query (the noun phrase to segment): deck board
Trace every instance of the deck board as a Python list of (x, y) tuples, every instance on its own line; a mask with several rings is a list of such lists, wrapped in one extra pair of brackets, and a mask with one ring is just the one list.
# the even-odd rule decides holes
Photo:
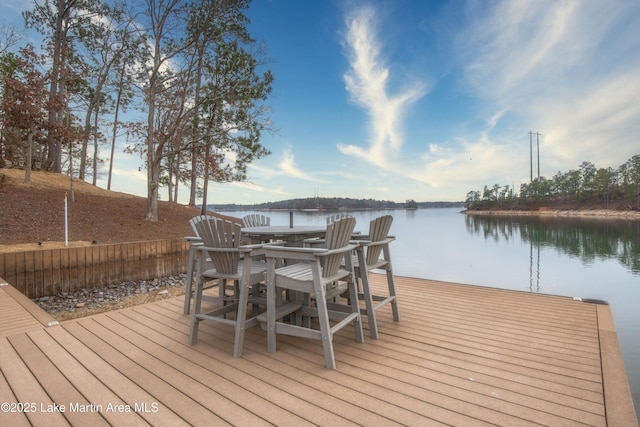
[(54, 317), (50, 315), (40, 308), (24, 295), (0, 278), (0, 338), (29, 330), (38, 330), (45, 326), (49, 326), (57, 324)]
[[(23, 323), (25, 329), (0, 338), (0, 398), (4, 401), (36, 402), (40, 404), (81, 404), (99, 411), (54, 413), (0, 414), (0, 425), (65, 425), (69, 424), (162, 425), (487, 425), (638, 426), (609, 307), (553, 296), (397, 277), (401, 322), (393, 322), (390, 308), (378, 310), (379, 340), (371, 340), (365, 331), (366, 343), (355, 343), (353, 327), (344, 328), (335, 338), (337, 370), (326, 370), (320, 342), (278, 335), (276, 354), (266, 352), (266, 333), (259, 327), (247, 329), (243, 358), (232, 358), (233, 330), (228, 326), (202, 322), (197, 345), (187, 345), (191, 318), (182, 314), (183, 300), (177, 298), (83, 318), (47, 328)], [(108, 404), (140, 409), (146, 404), (147, 411), (128, 412), (106, 411)], [(384, 276), (373, 275), (373, 286), (380, 287)]]

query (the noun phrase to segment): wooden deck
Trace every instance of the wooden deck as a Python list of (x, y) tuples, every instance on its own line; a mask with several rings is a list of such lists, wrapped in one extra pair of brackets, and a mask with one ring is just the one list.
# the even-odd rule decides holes
[(34, 330), (39, 330), (44, 327), (57, 325), (55, 318), (47, 313), (16, 289), (1, 278), (0, 279), (0, 337), (3, 337), (23, 332)]
[[(244, 357), (232, 359), (233, 328), (202, 322), (198, 345), (188, 346), (189, 317), (182, 314), (182, 299), (172, 299), (68, 322), (49, 327), (31, 325), (23, 330), (0, 338), (0, 402), (19, 402), (34, 410), (28, 413), (0, 412), (0, 425), (170, 425), (414, 425), (482, 426), (487, 425), (638, 426), (609, 307), (551, 296), (397, 277), (401, 322), (392, 323), (390, 309), (379, 310), (381, 339), (355, 343), (351, 328), (345, 328), (336, 339), (337, 371), (326, 370), (319, 342), (279, 336), (277, 354), (266, 353), (266, 333), (258, 327), (247, 330)], [(380, 285), (382, 276), (373, 275), (374, 286)], [(0, 315), (2, 326), (6, 321), (4, 308)]]

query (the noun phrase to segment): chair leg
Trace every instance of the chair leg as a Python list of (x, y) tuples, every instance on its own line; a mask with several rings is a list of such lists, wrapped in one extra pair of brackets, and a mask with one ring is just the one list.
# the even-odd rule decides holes
[(238, 308), (235, 321), (235, 336), (233, 357), (237, 358), (242, 357), (244, 336), (246, 324), (246, 322), (248, 301), (249, 285), (241, 285), (239, 291)]
[(397, 303), (397, 300), (393, 275), (390, 265), (386, 269), (387, 280), (389, 291), (389, 295), (393, 297), (391, 301), (393, 317), (393, 319), (396, 323), (400, 321), (399, 315), (399, 311)]
[(319, 325), (320, 325), (321, 338), (326, 362), (326, 367), (330, 369), (336, 369), (336, 365), (333, 347), (332, 335), (327, 306), (324, 296), (316, 292), (316, 302)]
[(275, 277), (274, 264), (276, 259), (272, 258), (268, 258), (267, 262), (268, 264), (266, 280), (267, 306), (267, 345), (269, 353), (276, 353), (276, 300)]
[(349, 298), (352, 309), (352, 313), (356, 314), (356, 317), (354, 323), (355, 334), (357, 342), (362, 343), (365, 341), (363, 331), (358, 297), (357, 284), (355, 280), (348, 283)]
[(185, 284), (185, 292), (184, 309), (183, 311), (185, 315), (189, 315), (192, 295), (192, 288), (194, 269), (196, 260), (195, 257), (195, 249), (190, 248), (188, 257), (188, 261), (186, 277)]
[(194, 345), (197, 341), (198, 331), (200, 319), (196, 316), (201, 313), (201, 306), (203, 289), (204, 283), (199, 277), (196, 284), (196, 289), (194, 301), (194, 305), (191, 322), (190, 336), (189, 341), (190, 345)]
[(357, 250), (358, 260), (358, 267), (355, 268), (356, 274), (356, 278), (359, 279), (362, 284), (362, 293), (365, 304), (365, 309), (367, 316), (371, 339), (378, 339), (379, 337), (372, 292), (370, 287), (368, 271), (364, 255), (364, 251), (361, 249)]

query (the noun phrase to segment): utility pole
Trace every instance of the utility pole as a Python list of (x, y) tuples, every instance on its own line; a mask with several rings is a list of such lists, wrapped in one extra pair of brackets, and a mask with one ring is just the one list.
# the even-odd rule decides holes
[(532, 149), (532, 131), (529, 132), (530, 140), (530, 182), (532, 182), (533, 178), (533, 168)]
[(540, 179), (540, 162), (539, 143), (539, 137), (542, 135), (537, 132), (536, 131), (537, 147), (537, 157), (538, 175), (538, 179)]
[(543, 135), (538, 132), (533, 133), (531, 130), (529, 133), (530, 139), (530, 180), (532, 183), (533, 179), (533, 159), (532, 140), (532, 136), (536, 134), (537, 150), (537, 174), (538, 180), (540, 177), (540, 168), (539, 145), (539, 137)]

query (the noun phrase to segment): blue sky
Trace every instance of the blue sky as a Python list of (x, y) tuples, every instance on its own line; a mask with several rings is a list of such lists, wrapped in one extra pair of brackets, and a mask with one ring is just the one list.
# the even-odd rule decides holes
[[(269, 102), (276, 133), (264, 135), (262, 142), (273, 154), (249, 166), (249, 183), (210, 184), (209, 203), (256, 203), (300, 197), (350, 197), (405, 201), (464, 200), (467, 192), (495, 184), (519, 187), (530, 178), (529, 131), (540, 132), (540, 173), (546, 177), (577, 168), (582, 161), (591, 161), (598, 167), (617, 167), (640, 151), (640, 2), (636, 0), (599, 1), (595, 0), (424, 1), (418, 0), (343, 1), (337, 0), (254, 0), (249, 11), (251, 36), (266, 43), (275, 79), (273, 96)], [(146, 195), (145, 172), (139, 172), (140, 159), (119, 152), (113, 189)], [(5, 23), (10, 21), (11, 11), (25, 7), (21, 1), (0, 0)], [(538, 172), (534, 138), (534, 176)], [(188, 194), (183, 187), (181, 200)]]

